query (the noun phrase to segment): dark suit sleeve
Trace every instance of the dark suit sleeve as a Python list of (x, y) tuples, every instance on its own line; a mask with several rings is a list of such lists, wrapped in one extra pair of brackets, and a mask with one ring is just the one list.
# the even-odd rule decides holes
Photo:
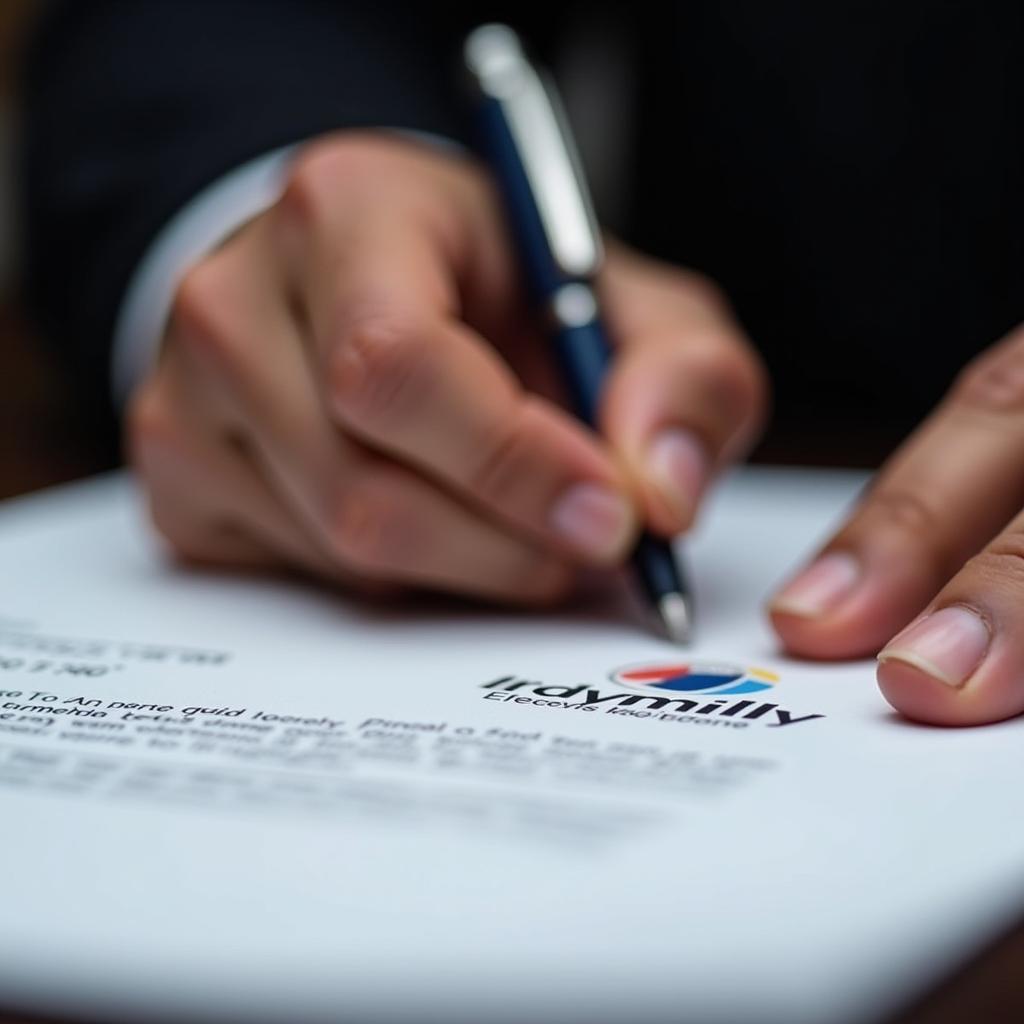
[(27, 290), (30, 310), (43, 336), (59, 345), (75, 363), (82, 391), (107, 403), (110, 341), (119, 304), (135, 265), (163, 224), (195, 193), (227, 171), (278, 146), (341, 127), (393, 126), (461, 137), (454, 59), (465, 21), (457, 11), (435, 3), (224, 0), (71, 0), (54, 6), (38, 30), (27, 61), (22, 179), (26, 214)]

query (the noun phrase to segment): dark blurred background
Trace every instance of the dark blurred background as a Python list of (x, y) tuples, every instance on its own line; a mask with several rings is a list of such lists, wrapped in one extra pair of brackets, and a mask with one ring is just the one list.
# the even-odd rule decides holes
[(13, 185), (17, 105), (15, 86), (25, 36), (40, 5), (40, 0), (0, 0), (0, 387), (0, 499), (72, 479), (109, 467), (113, 461), (109, 442), (79, 410), (71, 384), (56, 358), (32, 336), (18, 303), (19, 252), (18, 235), (19, 227)]

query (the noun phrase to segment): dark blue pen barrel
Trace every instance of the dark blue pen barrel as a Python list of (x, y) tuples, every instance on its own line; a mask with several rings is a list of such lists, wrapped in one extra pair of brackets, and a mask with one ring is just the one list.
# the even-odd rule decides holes
[[(592, 427), (597, 428), (603, 383), (610, 358), (610, 348), (604, 331), (599, 322), (594, 321), (580, 326), (563, 328), (555, 337), (555, 349), (569, 398), (578, 417)], [(669, 542), (644, 532), (639, 537), (632, 559), (638, 581), (651, 602), (656, 605), (664, 596), (682, 591), (681, 577)]]
[(670, 542), (643, 532), (640, 537), (632, 557), (638, 581), (652, 603), (656, 604), (663, 596), (683, 590), (678, 566), (675, 561)]
[[(575, 279), (557, 264), (549, 245), (532, 190), (499, 103), (491, 99), (482, 102), (479, 121), (481, 146), (492, 167), (505, 202), (508, 225), (519, 250), (526, 281), (534, 301), (553, 328), (553, 347), (569, 402), (577, 416), (590, 427), (597, 430), (604, 381), (611, 358), (609, 341), (598, 318), (578, 321), (555, 310), (560, 292), (567, 288), (592, 287), (592, 282)], [(641, 586), (654, 604), (666, 595), (683, 590), (669, 542), (642, 533), (632, 560)]]
[(499, 103), (489, 98), (480, 106), (478, 122), (479, 145), (494, 174), (505, 204), (507, 224), (519, 250), (527, 284), (535, 303), (542, 306), (566, 280), (566, 276), (554, 259), (525, 169)]
[(599, 409), (604, 379), (610, 360), (610, 348), (604, 331), (599, 323), (593, 322), (577, 327), (562, 328), (555, 337), (554, 342), (562, 381), (568, 392), (568, 397), (577, 416), (591, 427), (596, 428), (598, 424)]

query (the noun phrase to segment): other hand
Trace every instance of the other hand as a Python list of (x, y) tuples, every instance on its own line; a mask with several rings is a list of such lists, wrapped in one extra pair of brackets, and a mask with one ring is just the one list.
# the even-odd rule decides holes
[(789, 650), (804, 656), (829, 659), (879, 653), (878, 681), (886, 698), (911, 718), (938, 724), (980, 724), (1024, 712), (1024, 459), (1024, 329), (1020, 327), (966, 368), (946, 399), (885, 466), (855, 512), (809, 567), (776, 596), (770, 606), (773, 624)]

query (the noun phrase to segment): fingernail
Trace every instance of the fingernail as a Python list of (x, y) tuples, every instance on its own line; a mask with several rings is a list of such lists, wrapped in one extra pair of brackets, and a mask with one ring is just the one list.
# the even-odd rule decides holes
[(604, 486), (592, 483), (580, 483), (572, 486), (557, 500), (551, 511), (551, 523), (555, 531), (584, 555), (602, 561), (609, 560), (618, 555), (631, 530), (632, 522), (631, 508), (625, 498)]
[(832, 552), (821, 557), (782, 589), (770, 602), (770, 609), (794, 615), (811, 618), (820, 616), (832, 610), (854, 590), (861, 576), (860, 564), (855, 557), (846, 552)]
[(912, 665), (928, 675), (952, 687), (961, 686), (971, 675), (984, 658), (990, 643), (990, 634), (987, 624), (976, 614), (963, 606), (951, 606), (933, 613), (915, 623), (894, 638), (878, 655), (878, 661), (898, 660)]
[(649, 449), (647, 460), (648, 473), (652, 481), (681, 516), (691, 515), (707, 482), (709, 461), (704, 445), (692, 432), (681, 428), (669, 428), (662, 431), (656, 436)]

